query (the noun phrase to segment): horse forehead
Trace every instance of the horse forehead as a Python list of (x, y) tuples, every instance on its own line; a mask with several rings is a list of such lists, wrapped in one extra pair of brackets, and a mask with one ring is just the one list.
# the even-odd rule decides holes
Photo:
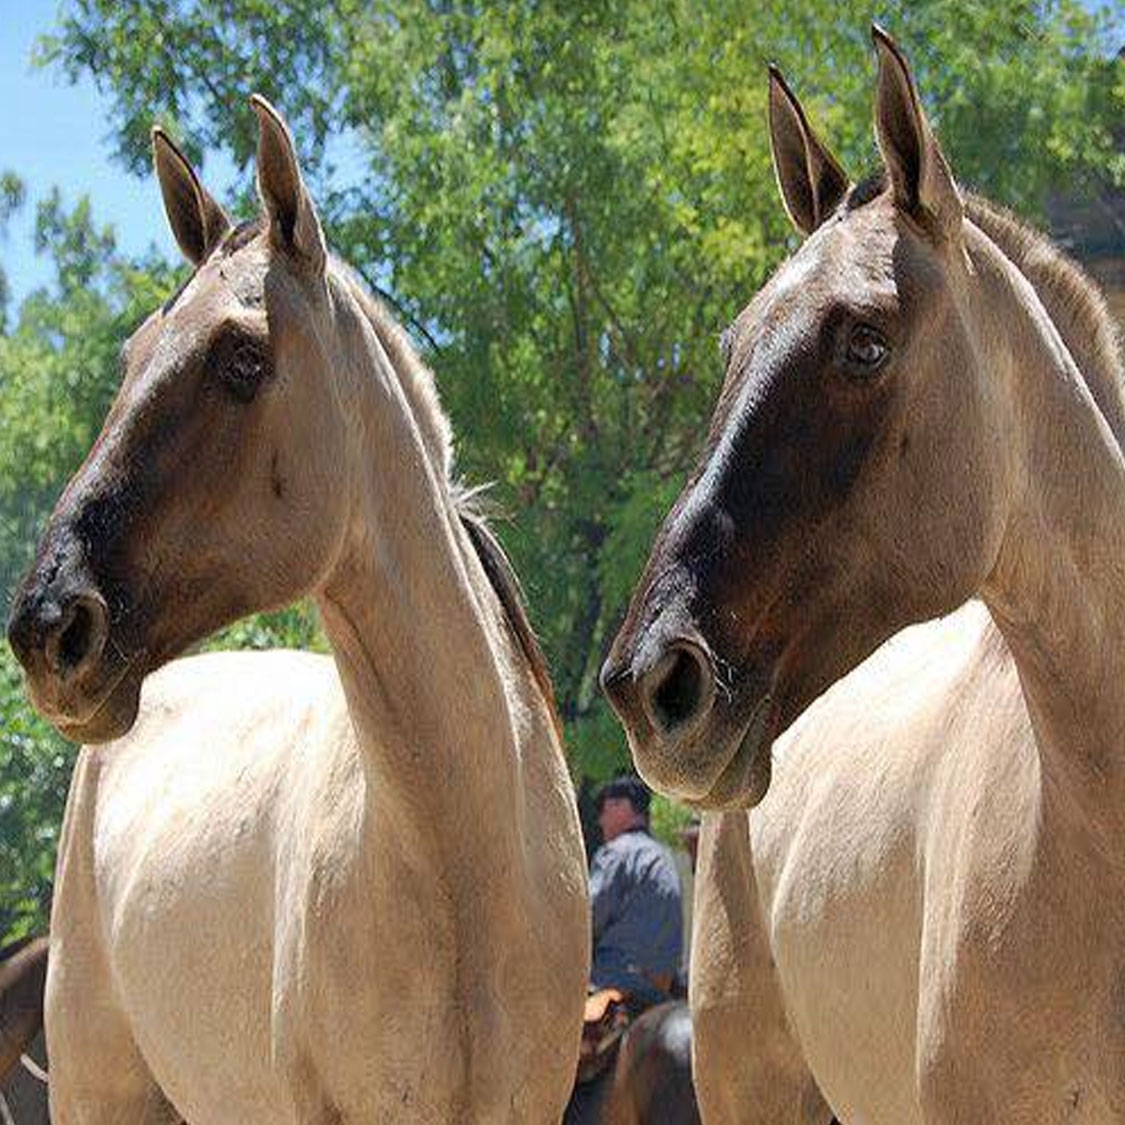
[[(711, 423), (710, 452), (702, 481), (716, 483), (737, 460), (732, 448), (749, 420), (756, 416), (764, 400), (788, 382), (796, 367), (807, 368), (826, 316), (839, 307), (851, 308), (857, 315), (894, 315), (901, 305), (895, 261), (898, 232), (881, 214), (843, 216), (819, 229), (787, 260), (739, 317), (729, 375)], [(807, 394), (816, 394), (816, 383), (803, 382)]]
[(264, 307), (265, 276), (268, 266), (268, 251), (263, 245), (251, 244), (228, 256), (216, 255), (206, 261), (168, 301), (151, 315), (125, 346), (127, 369), (155, 377), (174, 366), (195, 349), (205, 345), (216, 325), (230, 318), (240, 317)]
[(175, 300), (166, 309), (166, 314), (173, 319), (181, 312), (187, 318), (198, 319), (209, 315), (242, 308), (261, 308), (264, 304), (265, 279), (270, 260), (269, 250), (265, 239), (260, 237), (230, 253), (217, 252), (199, 268)]
[(826, 234), (825, 273), (836, 293), (857, 303), (878, 299), (894, 291), (896, 283), (895, 251), (900, 235), (894, 224), (882, 221), (877, 212), (866, 212), (838, 222)]
[(787, 259), (739, 317), (740, 335), (752, 335), (764, 326), (778, 326), (789, 321), (808, 323), (824, 310), (838, 304), (860, 307), (884, 305), (896, 295), (895, 252), (899, 232), (881, 211), (873, 209), (841, 216), (813, 233), (793, 256)]

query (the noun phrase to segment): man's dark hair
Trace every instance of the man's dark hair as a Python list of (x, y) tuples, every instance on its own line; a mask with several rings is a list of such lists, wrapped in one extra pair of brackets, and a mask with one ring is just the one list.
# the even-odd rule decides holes
[(648, 818), (651, 799), (651, 792), (638, 776), (625, 774), (615, 777), (601, 786), (597, 792), (595, 800), (597, 809), (600, 814), (606, 798), (624, 798), (629, 800), (635, 812)]

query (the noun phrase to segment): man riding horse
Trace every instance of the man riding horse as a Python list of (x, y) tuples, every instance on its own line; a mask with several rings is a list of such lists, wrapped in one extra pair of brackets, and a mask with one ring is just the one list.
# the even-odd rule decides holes
[(651, 836), (649, 829), (650, 790), (634, 775), (621, 775), (604, 784), (595, 797), (603, 843), (593, 857), (589, 881), (593, 949), (589, 993), (576, 1088), (564, 1120), (570, 1125), (597, 1117), (624, 1031), (638, 1015), (672, 997), (681, 963), (683, 943), (682, 895), (679, 874), (670, 851)]
[(627, 775), (614, 778), (600, 789), (596, 798), (599, 824), (604, 842), (593, 858), (590, 877), (593, 948), (591, 992), (614, 988), (625, 994), (637, 1012), (669, 998), (681, 964), (683, 940), (682, 899), (679, 873), (669, 850), (651, 836), (649, 828), (650, 791), (638, 777)]

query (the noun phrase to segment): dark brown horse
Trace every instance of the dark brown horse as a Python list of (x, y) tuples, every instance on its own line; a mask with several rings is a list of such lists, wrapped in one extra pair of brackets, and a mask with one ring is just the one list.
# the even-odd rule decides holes
[(652, 1008), (640, 1016), (627, 1032), (620, 1049), (602, 1119), (603, 1125), (697, 1125), (701, 1120), (692, 1081), (691, 1059), (692, 1033), (690, 1009), (684, 1001), (672, 1000)]
[(31, 937), (0, 947), (0, 1121), (14, 1121), (18, 1125), (35, 1125), (48, 1122), (46, 1085), (40, 1077), (20, 1065), (21, 1058), (28, 1056), (40, 1068), (46, 1063), (43, 1040), (43, 1000), (48, 954), (48, 938)]
[(564, 1125), (698, 1125), (700, 1117), (692, 1081), (692, 1035), (690, 1010), (683, 1000), (670, 1000), (649, 1009), (636, 1018), (622, 1037), (614, 1062), (595, 1078), (577, 1087), (564, 1118)]
[[(0, 1120), (6, 1125), (50, 1125), (48, 1098), (49, 1094), (46, 1078), (47, 1058), (44, 1032), (40, 1032), (26, 1047), (21, 1065), (14, 1066), (10, 1074), (0, 1082)], [(5, 1106), (9, 1116), (3, 1117)]]
[(34, 937), (10, 944), (0, 949), (0, 1083), (4, 1082), (43, 1026), (43, 998), (48, 956), (48, 938)]

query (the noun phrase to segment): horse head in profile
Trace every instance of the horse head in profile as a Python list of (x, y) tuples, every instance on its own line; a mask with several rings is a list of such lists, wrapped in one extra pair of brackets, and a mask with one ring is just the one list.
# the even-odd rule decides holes
[(724, 335), (727, 373), (702, 460), (662, 528), (602, 677), (642, 772), (655, 786), (722, 813), (702, 818), (692, 954), (693, 1077), (706, 1120), (897, 1121), (1118, 1120), (1125, 1102), (1121, 1008), (1125, 817), (1125, 571), (1125, 378), (1114, 323), (1094, 285), (1043, 236), (955, 185), (899, 49), (875, 28), (878, 69), (874, 119), (884, 168), (853, 188), (776, 71), (770, 77), (770, 124), (775, 170), (788, 212), (806, 239)]
[(1003, 529), (1004, 497), (1014, 485), (1010, 443), (1001, 439), (1000, 392), (981, 347), (994, 310), (968, 308), (970, 269), (962, 237), (963, 200), (923, 113), (906, 64), (888, 37), (875, 31), (880, 62), (875, 120), (885, 168), (873, 181), (853, 189), (837, 162), (816, 138), (779, 72), (770, 72), (770, 123), (776, 173), (788, 212), (806, 240), (721, 336), (725, 378), (703, 456), (661, 529), (603, 672), (603, 687), (626, 727), (640, 772), (658, 788), (706, 808), (754, 804), (768, 791), (771, 745), (812, 700), (903, 626), (953, 609), (979, 589), (995, 563)]
[(253, 100), (260, 124), (258, 176), (264, 211), (261, 220), (235, 228), (165, 133), (154, 130), (155, 162), (169, 219), (178, 243), (196, 271), (183, 289), (148, 317), (122, 348), (123, 382), (103, 431), (62, 497), (14, 604), (8, 635), (38, 709), (73, 740), (100, 741), (124, 734), (136, 717), (140, 686), (146, 674), (220, 626), (251, 611), (288, 604), (326, 574), (344, 535), (351, 489), (346, 451), (356, 438), (347, 413), (348, 334), (329, 324), (348, 315), (326, 271), (325, 244), (314, 205), (303, 184), (288, 131), (273, 109), (261, 98)]
[[(194, 271), (186, 285), (136, 331), (123, 350), (124, 379), (97, 442), (61, 496), (14, 606), (8, 633), (37, 708), (67, 736), (90, 744), (78, 755), (59, 852), (45, 1000), (55, 1116), (69, 1120), (95, 1104), (106, 1120), (162, 1120), (169, 1104), (187, 1120), (392, 1120), (404, 1111), (425, 1120), (557, 1120), (573, 1078), (590, 946), (582, 842), (546, 670), (505, 555), (452, 472), (451, 435), (432, 377), (401, 330), (327, 246), (285, 123), (257, 97), (259, 219), (234, 227), (163, 132), (154, 132), (155, 163), (171, 228)], [(313, 596), (333, 657), (294, 652), (180, 654), (227, 621)], [(195, 968), (199, 931), (210, 933), (206, 974)], [(323, 1029), (349, 1027), (346, 1044)]]

